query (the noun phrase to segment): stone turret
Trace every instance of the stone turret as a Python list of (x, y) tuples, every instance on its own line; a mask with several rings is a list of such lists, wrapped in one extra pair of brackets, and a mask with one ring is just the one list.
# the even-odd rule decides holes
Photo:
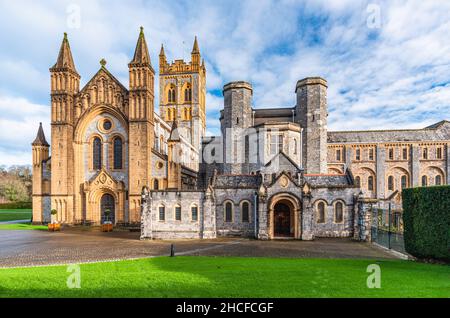
[(248, 169), (245, 164), (245, 137), (243, 133), (246, 129), (252, 126), (252, 98), (253, 90), (251, 84), (243, 81), (238, 81), (226, 84), (223, 89), (224, 101), (224, 109), (221, 118), (221, 127), (223, 139), (224, 154), (226, 162), (224, 165), (224, 173), (235, 174), (248, 173)]
[(32, 144), (32, 169), (33, 173), (32, 184), (32, 188), (33, 218), (33, 222), (38, 223), (43, 222), (43, 214), (44, 210), (42, 197), (45, 192), (43, 186), (43, 162), (49, 158), (49, 148), (50, 146), (46, 140), (43, 129), (42, 123), (40, 123), (36, 137)]
[(296, 120), (303, 129), (302, 152), (302, 163), (305, 173), (312, 174), (322, 174), (327, 173), (327, 118), (328, 114), (327, 107), (327, 83), (325, 79), (318, 77), (310, 77), (298, 81), (296, 87), (297, 100), (296, 111)]

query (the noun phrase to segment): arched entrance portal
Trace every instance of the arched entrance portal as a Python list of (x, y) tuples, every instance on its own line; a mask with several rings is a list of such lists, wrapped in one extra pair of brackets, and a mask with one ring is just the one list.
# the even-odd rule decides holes
[(291, 224), (293, 224), (293, 212), (292, 214), (290, 208), (287, 204), (279, 202), (275, 205), (274, 210), (274, 237), (293, 237), (294, 232), (291, 228)]
[(115, 202), (114, 197), (110, 194), (104, 194), (101, 198), (101, 222), (102, 224), (106, 222), (107, 221), (111, 221), (114, 225), (115, 221)]
[(269, 228), (269, 236), (271, 239), (276, 238), (292, 238), (301, 239), (301, 224), (300, 201), (294, 196), (288, 193), (284, 193), (276, 195), (270, 200), (268, 224)]

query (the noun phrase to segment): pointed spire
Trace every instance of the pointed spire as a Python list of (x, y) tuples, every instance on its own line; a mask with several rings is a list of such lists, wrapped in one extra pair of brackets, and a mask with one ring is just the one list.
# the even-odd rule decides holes
[(131, 64), (151, 64), (150, 57), (147, 45), (144, 34), (143, 28), (141, 25), (140, 30), (140, 32), (133, 59), (130, 63)]
[(197, 40), (197, 36), (195, 36), (195, 38), (192, 52), (190, 53), (195, 54), (199, 54), (200, 52)]
[(40, 123), (36, 138), (35, 139), (32, 144), (34, 146), (45, 146), (49, 147), (49, 145), (47, 141), (46, 140), (42, 125), (42, 123)]
[(161, 48), (159, 56), (161, 57), (165, 57), (165, 52), (163, 44), (161, 44)]
[(70, 46), (67, 35), (67, 33), (64, 33), (64, 37), (62, 42), (56, 64), (52, 67), (52, 69), (61, 68), (67, 68), (71, 70), (76, 72), (76, 70), (71, 51)]

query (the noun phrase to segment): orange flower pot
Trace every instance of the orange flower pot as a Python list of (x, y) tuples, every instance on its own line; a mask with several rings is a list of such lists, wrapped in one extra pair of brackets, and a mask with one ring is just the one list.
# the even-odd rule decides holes
[(102, 232), (112, 232), (113, 228), (113, 225), (111, 224), (102, 224), (101, 228), (102, 230)]
[(54, 231), (54, 225), (56, 224), (49, 223), (48, 226), (48, 230), (50, 231)]

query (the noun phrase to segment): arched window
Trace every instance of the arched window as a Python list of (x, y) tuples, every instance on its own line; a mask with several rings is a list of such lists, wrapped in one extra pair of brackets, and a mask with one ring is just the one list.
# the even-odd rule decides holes
[(428, 148), (424, 147), (423, 150), (423, 151), (422, 155), (423, 159), (428, 159)]
[(393, 176), (389, 176), (388, 179), (388, 190), (393, 191), (394, 189), (394, 178)]
[(192, 89), (188, 86), (185, 90), (184, 92), (185, 96), (184, 95), (185, 99), (185, 102), (189, 102), (192, 101)]
[(225, 222), (232, 222), (233, 206), (231, 202), (227, 202), (225, 205)]
[(368, 191), (373, 191), (374, 189), (374, 180), (373, 176), (368, 176)]
[(355, 185), (359, 187), (361, 186), (360, 178), (361, 177), (357, 176), (355, 178)]
[(181, 206), (177, 205), (175, 207), (175, 220), (177, 221), (181, 221), (181, 216), (182, 218), (181, 211)]
[(159, 190), (159, 180), (158, 179), (154, 179), (154, 185), (153, 186), (154, 190)]
[(102, 143), (99, 137), (95, 137), (93, 143), (93, 169), (101, 169), (102, 165)]
[(159, 209), (159, 220), (161, 221), (165, 221), (165, 208), (164, 206), (160, 206)]
[(249, 203), (247, 202), (243, 202), (242, 205), (242, 211), (241, 209), (242, 217), (242, 222), (249, 222)]
[(175, 89), (176, 88), (172, 87), (168, 90), (168, 103), (174, 103), (176, 102)]
[(404, 174), (401, 178), (401, 188), (404, 189), (407, 187), (407, 176), (405, 175)]
[(436, 175), (435, 180), (435, 185), (441, 185), (442, 183), (442, 179), (440, 175)]
[(191, 208), (191, 217), (192, 221), (198, 221), (198, 207), (195, 205), (194, 204)]
[(122, 140), (120, 137), (116, 137), (113, 142), (113, 165), (114, 169), (122, 169), (123, 165), (123, 145)]
[(325, 221), (325, 203), (323, 202), (319, 202), (317, 206), (317, 223), (324, 223)]
[(294, 142), (293, 146), (294, 144), (294, 149), (293, 153), (296, 154), (297, 154), (297, 140), (296, 139), (293, 140)]
[(422, 183), (422, 186), (427, 186), (428, 184), (427, 176), (423, 175), (425, 176), (422, 176), (422, 181), (421, 179)]
[(341, 202), (337, 202), (335, 205), (335, 223), (339, 223), (343, 222), (343, 203)]

